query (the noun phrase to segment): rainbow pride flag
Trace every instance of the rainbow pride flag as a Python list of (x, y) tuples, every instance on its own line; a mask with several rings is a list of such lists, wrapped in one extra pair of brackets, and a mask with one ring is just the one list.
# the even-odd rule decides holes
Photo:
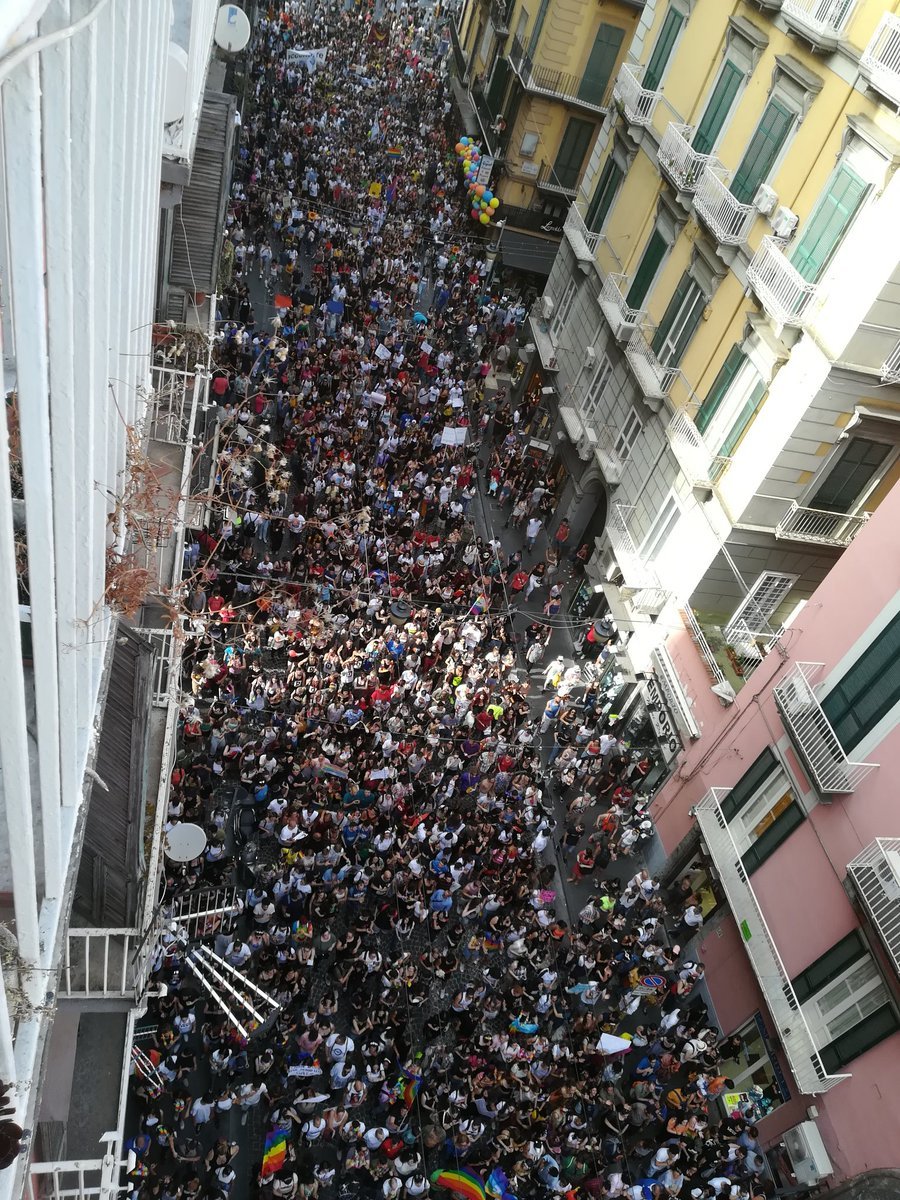
[(403, 154), (403, 149), (399, 146), (393, 146), (386, 149), (386, 155), (392, 158), (400, 158)]
[(261, 1175), (264, 1177), (275, 1173), (285, 1164), (287, 1141), (286, 1135), (283, 1131), (270, 1130), (266, 1135), (264, 1152), (262, 1162)]

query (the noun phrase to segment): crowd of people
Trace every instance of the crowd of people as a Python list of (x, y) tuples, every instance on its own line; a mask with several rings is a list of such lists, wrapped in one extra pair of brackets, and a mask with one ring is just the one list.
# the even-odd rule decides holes
[[(234, 278), (223, 301), (212, 388), (220, 410), (214, 515), (186, 550), (185, 697), (166, 825), (204, 825), (207, 850), (192, 864), (167, 863), (164, 903), (191, 893), (230, 897), (199, 931), (228, 982), (239, 972), (270, 1000), (256, 1029), (213, 1000), (188, 964), (192, 945), (169, 928), (153, 963), (148, 1031), (134, 1075), (133, 1195), (160, 1200), (250, 1193), (293, 1200), (335, 1195), (403, 1200), (449, 1192), (509, 1195), (746, 1200), (767, 1190), (755, 1127), (745, 1118), (721, 1120), (715, 1101), (732, 1085), (719, 1066), (741, 1052), (711, 1024), (697, 989), (704, 973), (688, 946), (703, 916), (688, 888), (669, 896), (641, 865), (638, 849), (653, 827), (647, 814), (649, 757), (628, 747), (599, 685), (557, 657), (536, 678), (568, 582), (584, 562), (522, 432), (530, 419), (525, 398), (486, 387), (493, 360), (506, 365), (525, 306), (493, 289), (483, 244), (466, 232), (467, 209), (452, 150), (457, 136), (436, 32), (402, 7), (379, 25), (369, 12), (282, 5), (259, 19), (252, 46), (252, 110), (245, 113), (225, 256)], [(478, 516), (483, 503), (494, 520), (521, 527), (523, 546), (509, 553)], [(315, 71), (291, 63), (287, 49), (302, 46), (328, 50)], [(591, 625), (602, 663), (615, 630)], [(276, 317), (257, 315), (258, 295), (272, 296)]]

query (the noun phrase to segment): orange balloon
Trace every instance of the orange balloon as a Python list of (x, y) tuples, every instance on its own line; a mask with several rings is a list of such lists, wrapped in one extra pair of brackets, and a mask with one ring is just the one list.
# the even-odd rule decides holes
[(483, 196), (486, 189), (485, 185), (478, 184), (475, 188), (475, 194), (479, 197)]

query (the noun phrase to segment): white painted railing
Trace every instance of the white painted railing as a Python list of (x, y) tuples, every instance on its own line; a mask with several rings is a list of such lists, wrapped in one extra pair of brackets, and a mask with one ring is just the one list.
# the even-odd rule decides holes
[(630, 281), (624, 274), (612, 273), (606, 276), (599, 297), (599, 304), (611, 327), (613, 334), (617, 337), (629, 333), (640, 324), (644, 316), (643, 310), (633, 308), (628, 305), (626, 296)]
[(856, 0), (782, 0), (782, 12), (789, 26), (817, 43), (826, 44), (834, 44), (847, 25), (856, 5)]
[(650, 342), (647, 329), (635, 329), (625, 347), (625, 354), (635, 376), (643, 391), (645, 399), (661, 401), (668, 393), (679, 372), (677, 368), (663, 366), (657, 357)]
[(847, 870), (884, 944), (896, 971), (900, 974), (900, 838), (876, 838), (848, 864)]
[(621, 103), (624, 113), (629, 124), (642, 127), (650, 124), (661, 93), (657, 90), (644, 89), (640, 84), (646, 67), (623, 62), (614, 87), (614, 99)]
[(588, 426), (586, 432), (607, 483), (616, 484), (620, 481), (623, 469), (623, 463), (615, 447), (620, 431), (607, 425)]
[(661, 140), (658, 152), (658, 163), (675, 184), (679, 191), (691, 193), (695, 190), (701, 174), (710, 159), (709, 155), (698, 153), (691, 144), (690, 139), (693, 133), (692, 126), (672, 121), (668, 124)]
[(140, 932), (135, 928), (69, 928), (67, 936), (59, 993), (61, 998), (134, 998), (136, 983), (135, 953), (140, 941)]
[(681, 408), (673, 416), (667, 429), (667, 436), (681, 468), (692, 485), (714, 483), (719, 478), (730, 462), (730, 458), (712, 454), (703, 437), (687, 410)]
[(633, 511), (633, 507), (616, 503), (612, 507), (607, 526), (607, 533), (626, 586), (638, 589), (659, 587), (659, 581), (651, 566), (642, 559), (627, 524), (627, 516)]
[(822, 1094), (850, 1075), (829, 1075), (824, 1065), (812, 1032), (804, 1016), (790, 977), (762, 911), (720, 804), (731, 789), (714, 787), (694, 808), (695, 816), (703, 838), (720, 877), (720, 881), (760, 987), (776, 1024), (776, 1035), (782, 1046), (799, 1089), (804, 1095)]
[(900, 383), (900, 343), (899, 341), (881, 367), (881, 378), (884, 383)]
[(793, 501), (776, 526), (775, 538), (840, 547), (848, 546), (868, 520), (870, 514), (865, 512), (853, 515), (842, 514), (802, 506)]
[(582, 261), (592, 261), (596, 252), (602, 235), (592, 232), (588, 229), (578, 206), (578, 202), (574, 201), (570, 206), (564, 222), (564, 231), (577, 258)]
[(126, 1189), (120, 1184), (121, 1173), (126, 1164), (119, 1158), (118, 1138), (116, 1133), (106, 1133), (100, 1141), (106, 1146), (106, 1152), (101, 1159), (89, 1159), (31, 1163), (25, 1180), (24, 1195), (27, 1200), (84, 1200), (94, 1196), (99, 1200), (112, 1200)]
[(815, 694), (813, 683), (821, 674), (824, 663), (797, 662), (790, 674), (773, 687), (773, 694), (785, 727), (805, 760), (820, 791), (826, 794), (846, 794), (854, 792), (862, 781), (879, 764), (850, 761)]
[(726, 678), (699, 623), (693, 610), (688, 604), (679, 611), (686, 629), (697, 648), (712, 683), (719, 684), (726, 682)]
[(782, 243), (772, 236), (764, 236), (749, 266), (747, 278), (767, 314), (781, 326), (801, 326), (807, 309), (816, 294), (816, 285), (806, 280), (787, 258), (783, 252)]
[(886, 13), (882, 17), (873, 35), (860, 60), (860, 71), (872, 87), (877, 90), (894, 104), (900, 107), (900, 14)]
[(745, 243), (756, 216), (756, 210), (753, 205), (740, 203), (729, 190), (730, 175), (726, 168), (715, 159), (707, 162), (698, 180), (694, 197), (694, 208), (721, 244), (737, 246)]

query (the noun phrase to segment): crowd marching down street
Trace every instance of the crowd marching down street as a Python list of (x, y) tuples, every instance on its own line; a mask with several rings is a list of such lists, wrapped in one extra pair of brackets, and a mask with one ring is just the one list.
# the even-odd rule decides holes
[[(256, 1029), (220, 1010), (186, 961), (190, 951), (174, 933), (162, 941), (153, 972), (147, 1038), (132, 1080), (131, 1195), (156, 1200), (201, 1197), (511, 1198), (746, 1199), (771, 1191), (752, 1118), (719, 1110), (740, 1045), (713, 1027), (700, 993), (704, 966), (689, 951), (703, 917), (688, 886), (668, 894), (641, 864), (652, 761), (630, 748), (598, 685), (568, 658), (541, 661), (584, 559), (526, 442), (527, 398), (485, 386), (495, 367), (513, 362), (525, 305), (493, 288), (482, 221), (472, 219), (455, 147), (460, 138), (435, 28), (401, 4), (377, 23), (368, 10), (272, 5), (257, 25), (229, 221), (212, 385), (220, 413), (216, 489), (209, 528), (194, 531), (186, 556), (187, 617), (180, 740), (166, 824), (200, 823), (209, 838), (202, 859), (166, 868), (165, 899), (237, 886), (237, 902), (202, 931), (209, 950), (270, 1000)], [(613, 627), (591, 625), (592, 652), (608, 658)], [(312, 71), (286, 52), (299, 46), (323, 49)], [(519, 529), (512, 553), (493, 534), (493, 521)]]

